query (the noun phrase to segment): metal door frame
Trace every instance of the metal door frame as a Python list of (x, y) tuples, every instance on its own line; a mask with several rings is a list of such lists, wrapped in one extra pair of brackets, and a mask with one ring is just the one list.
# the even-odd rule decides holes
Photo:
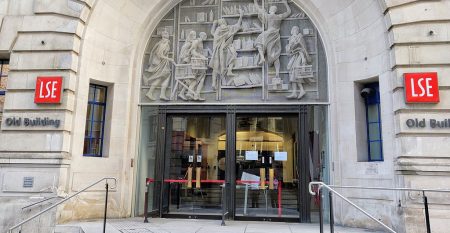
[[(156, 154), (156, 172), (155, 177), (156, 183), (154, 192), (159, 194), (159, 198), (155, 198), (155, 206), (158, 206), (159, 212), (159, 216), (162, 217), (164, 211), (163, 200), (164, 196), (163, 181), (165, 166), (165, 152), (169, 149), (167, 143), (168, 117), (174, 115), (192, 115), (196, 114), (207, 115), (225, 115), (226, 119), (226, 170), (225, 172), (226, 186), (231, 188), (226, 189), (226, 207), (230, 217), (235, 220), (235, 169), (236, 155), (235, 151), (236, 147), (236, 115), (289, 115), (294, 114), (298, 116), (297, 153), (298, 162), (297, 160), (299, 183), (299, 188), (298, 193), (299, 199), (298, 203), (299, 207), (299, 216), (298, 220), (301, 222), (310, 222), (310, 196), (308, 192), (309, 172), (309, 144), (307, 127), (309, 124), (309, 116), (312, 112), (314, 105), (160, 105), (158, 108), (158, 126), (157, 145), (165, 145), (157, 147)], [(183, 215), (178, 215), (174, 214), (174, 217), (198, 218), (204, 218), (207, 216)], [(291, 219), (275, 218), (271, 219), (265, 218), (257, 218), (258, 220), (279, 221), (288, 221)]]

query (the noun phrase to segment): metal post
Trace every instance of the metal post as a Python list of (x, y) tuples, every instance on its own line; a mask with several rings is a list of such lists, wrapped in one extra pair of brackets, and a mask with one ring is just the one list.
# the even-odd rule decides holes
[(175, 184), (177, 185), (177, 200), (176, 198), (177, 204), (177, 211), (180, 207), (180, 197), (181, 199), (180, 194), (181, 190), (180, 185), (180, 183)]
[(104, 216), (103, 227), (103, 233), (106, 233), (106, 223), (107, 211), (108, 199), (109, 185), (107, 181), (105, 187), (106, 189), (105, 204)]
[(144, 198), (144, 223), (148, 223), (148, 198), (149, 186), (147, 183), (147, 187)]
[(222, 196), (221, 194), (222, 202), (222, 219), (221, 226), (225, 226), (226, 225), (225, 222), (225, 194), (224, 196), (225, 192), (225, 190), (224, 192), (226, 186), (225, 182), (222, 187)]
[(425, 195), (425, 191), (423, 191), (423, 197), (425, 212), (425, 216), (427, 231), (427, 233), (431, 233), (431, 229), (429, 216), (428, 203), (427, 196)]
[(329, 206), (330, 212), (330, 233), (334, 233), (334, 218), (333, 201), (333, 195), (331, 191), (329, 191), (329, 202), (330, 208)]
[(324, 232), (323, 225), (323, 212), (322, 197), (322, 193), (320, 189), (320, 186), (316, 186), (318, 187), (318, 190), (316, 195), (318, 195), (319, 199), (319, 217), (320, 233), (323, 233)]

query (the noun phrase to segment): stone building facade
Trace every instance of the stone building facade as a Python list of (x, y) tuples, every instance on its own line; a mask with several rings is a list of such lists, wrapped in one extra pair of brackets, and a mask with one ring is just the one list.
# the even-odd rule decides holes
[[(111, 217), (128, 217), (136, 215), (138, 190), (142, 190), (142, 183), (137, 182), (141, 123), (141, 78), (145, 69), (148, 44), (159, 23), (180, 1), (142, 0), (0, 0), (0, 59), (8, 59), (8, 74), (3, 106), (0, 140), (0, 227), (1, 232), (37, 210), (23, 211), (22, 207), (32, 202), (34, 196), (72, 193), (103, 177), (109, 176), (118, 177), (117, 191), (111, 194), (109, 213)], [(328, 149), (329, 159), (326, 165), (330, 183), (338, 185), (432, 188), (446, 188), (450, 186), (448, 129), (416, 128), (406, 126), (407, 119), (449, 119), (450, 99), (450, 81), (445, 77), (450, 74), (448, 50), (450, 38), (448, 34), (450, 1), (388, 0), (293, 0), (292, 4), (306, 13), (320, 34), (326, 59), (328, 99), (320, 103), (327, 108)], [(425, 232), (421, 199), (412, 199), (415, 193), (349, 191), (344, 189), (342, 193), (399, 232)], [(83, 156), (86, 118), (90, 83), (108, 87), (103, 158)], [(367, 161), (366, 123), (363, 102), (359, 94), (365, 83), (379, 82), (382, 129), (383, 161)], [(103, 214), (103, 187), (99, 186), (62, 206), (44, 220), (40, 220), (43, 229), (51, 228), (52, 223), (97, 218)], [(440, 102), (432, 104), (405, 104), (404, 74), (413, 72), (438, 72)], [(42, 105), (34, 103), (37, 76), (63, 76), (62, 100), (60, 104)], [(429, 194), (431, 224), (433, 232), (446, 232), (449, 227), (448, 194)], [(337, 200), (335, 204), (336, 221), (345, 225), (378, 228), (354, 209)], [(61, 120), (59, 128), (14, 126), (6, 125), (4, 118), (48, 117)], [(34, 188), (27, 189), (22, 186), (24, 177), (34, 177)]]

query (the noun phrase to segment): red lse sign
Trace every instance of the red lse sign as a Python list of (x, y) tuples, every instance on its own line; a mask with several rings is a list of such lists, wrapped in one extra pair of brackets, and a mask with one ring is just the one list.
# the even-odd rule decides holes
[(439, 90), (437, 72), (431, 72), (429, 73), (405, 73), (404, 76), (405, 89), (406, 99), (406, 103), (439, 103)]
[(37, 77), (36, 84), (35, 94), (35, 98), (34, 102), (37, 103), (61, 103), (61, 99), (62, 87), (63, 78), (61, 77)]

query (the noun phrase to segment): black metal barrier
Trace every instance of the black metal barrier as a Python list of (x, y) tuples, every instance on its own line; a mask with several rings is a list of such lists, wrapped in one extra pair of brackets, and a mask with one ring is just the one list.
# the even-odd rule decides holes
[(146, 191), (144, 197), (144, 223), (148, 223), (148, 203), (149, 187), (150, 186), (147, 182), (146, 189)]
[(108, 201), (109, 185), (107, 181), (106, 180), (105, 190), (106, 188), (105, 201), (104, 217), (103, 222), (103, 233), (107, 232), (106, 231), (106, 227), (107, 211)]
[[(429, 210), (428, 199), (425, 192), (446, 193), (450, 193), (450, 190), (444, 189), (427, 189), (405, 188), (396, 188), (374, 187), (345, 186), (341, 186), (327, 185), (322, 182), (310, 182), (309, 187), (309, 192), (313, 195), (317, 195), (319, 199), (319, 213), (320, 229), (320, 233), (323, 233), (323, 207), (322, 203), (323, 197), (321, 188), (324, 187), (328, 190), (329, 194), (330, 216), (330, 232), (334, 233), (334, 221), (333, 198), (333, 193), (351, 205), (356, 208), (369, 217), (373, 220), (377, 222), (390, 232), (396, 232), (390, 228), (359, 207), (343, 196), (332, 188), (349, 189), (372, 190), (389, 191), (416, 192), (420, 192), (422, 196), (424, 208), (424, 215), (426, 227), (426, 232), (431, 233), (431, 227), (429, 214)], [(313, 186), (317, 186), (317, 191), (312, 191), (314, 190)]]
[(226, 193), (226, 188), (228, 187), (226, 183), (225, 182), (222, 186), (221, 184), (221, 201), (222, 215), (222, 219), (221, 226), (225, 226), (226, 225), (225, 222), (226, 215), (230, 214), (228, 213), (230, 212), (226, 211)]

